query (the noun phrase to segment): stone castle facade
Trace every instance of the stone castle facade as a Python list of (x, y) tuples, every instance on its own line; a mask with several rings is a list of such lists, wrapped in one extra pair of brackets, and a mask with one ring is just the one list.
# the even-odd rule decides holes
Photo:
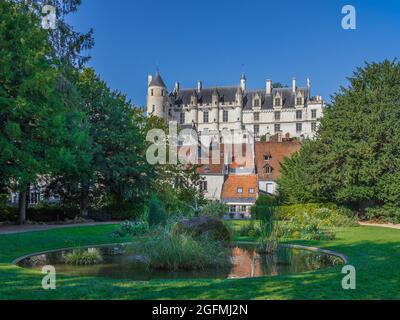
[(161, 117), (168, 122), (175, 121), (183, 128), (195, 128), (203, 142), (208, 137), (216, 136), (225, 130), (251, 132), (256, 141), (265, 135), (267, 142), (269, 137), (276, 135), (292, 138), (313, 138), (319, 125), (319, 119), (323, 116), (324, 102), (320, 96), (312, 97), (310, 80), (308, 78), (306, 86), (298, 87), (295, 79), (292, 80), (291, 88), (274, 86), (271, 80), (267, 80), (264, 88), (256, 90), (248, 90), (246, 83), (246, 78), (243, 74), (238, 85), (223, 87), (203, 87), (202, 81), (198, 81), (197, 88), (181, 89), (178, 81), (170, 93), (158, 71), (154, 76), (148, 75), (147, 114)]

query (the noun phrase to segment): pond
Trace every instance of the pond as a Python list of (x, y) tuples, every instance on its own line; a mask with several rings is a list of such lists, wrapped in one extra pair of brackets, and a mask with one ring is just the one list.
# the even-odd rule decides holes
[(261, 255), (256, 252), (255, 245), (233, 245), (231, 259), (232, 263), (230, 267), (221, 269), (189, 271), (176, 271), (148, 270), (142, 261), (137, 257), (125, 253), (126, 245), (112, 245), (83, 249), (90, 251), (97, 250), (101, 255), (103, 260), (100, 264), (85, 266), (70, 265), (65, 262), (65, 256), (74, 250), (65, 250), (30, 256), (19, 261), (17, 265), (24, 268), (30, 268), (39, 270), (46, 265), (51, 265), (55, 267), (57, 273), (72, 276), (85, 276), (108, 277), (119, 279), (129, 279), (137, 281), (146, 281), (156, 279), (186, 279), (197, 278), (220, 279), (251, 278), (265, 276), (272, 276), (299, 273), (329, 268), (344, 264), (343, 258), (323, 252), (317, 252), (281, 246), (275, 255)]

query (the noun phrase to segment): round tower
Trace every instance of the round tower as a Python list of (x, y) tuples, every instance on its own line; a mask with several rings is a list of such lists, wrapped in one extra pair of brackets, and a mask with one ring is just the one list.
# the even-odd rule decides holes
[(147, 115), (151, 117), (151, 115), (160, 117), (166, 119), (167, 112), (167, 108), (168, 94), (166, 86), (158, 70), (155, 76), (149, 75), (148, 80), (148, 84), (147, 107)]

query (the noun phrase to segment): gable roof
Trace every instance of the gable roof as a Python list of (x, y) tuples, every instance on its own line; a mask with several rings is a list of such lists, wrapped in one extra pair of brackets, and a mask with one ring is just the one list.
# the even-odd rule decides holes
[[(227, 202), (250, 202), (252, 203), (256, 201), (258, 192), (258, 180), (257, 175), (247, 175), (245, 176), (229, 175), (223, 186), (222, 195), (222, 201)], [(240, 193), (238, 192), (238, 188), (242, 188), (244, 192)], [(249, 193), (250, 189), (254, 189), (254, 193)]]
[[(301, 143), (297, 141), (292, 141), (278, 142), (271, 141), (267, 142), (256, 142), (255, 147), (255, 160), (256, 170), (258, 177), (261, 181), (276, 181), (280, 174), (281, 164), (284, 158), (290, 156), (299, 151), (301, 147)], [(266, 174), (266, 169), (269, 165), (272, 169), (272, 174)], [(264, 157), (266, 154), (270, 157), (267, 162)]]

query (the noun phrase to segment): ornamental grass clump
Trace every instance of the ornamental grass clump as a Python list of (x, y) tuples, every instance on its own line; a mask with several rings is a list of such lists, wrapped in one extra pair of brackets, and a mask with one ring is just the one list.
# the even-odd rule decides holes
[(74, 265), (93, 265), (101, 263), (103, 259), (99, 250), (97, 249), (76, 249), (78, 250), (73, 250), (72, 252), (65, 255), (65, 261), (67, 264)]
[(184, 270), (203, 270), (209, 268), (221, 268), (230, 266), (230, 248), (220, 241), (212, 240), (206, 237), (198, 237), (194, 238), (192, 235), (175, 233), (165, 228), (158, 228), (152, 232), (150, 236), (135, 243), (131, 244), (128, 250), (128, 254), (132, 254), (146, 257), (148, 268), (155, 270), (167, 270), (171, 271)]

